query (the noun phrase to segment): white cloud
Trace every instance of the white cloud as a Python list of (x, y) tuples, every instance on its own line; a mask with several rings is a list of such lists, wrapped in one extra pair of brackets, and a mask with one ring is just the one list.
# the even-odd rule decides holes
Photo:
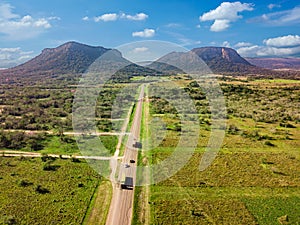
[[(300, 53), (300, 37), (297, 35), (287, 35), (289, 36), (285, 36), (267, 39), (262, 42), (266, 45), (264, 45), (258, 46), (260, 45), (251, 45), (238, 48), (237, 50), (239, 54), (245, 57), (283, 57), (299, 55)], [(237, 44), (236, 47), (238, 47)]]
[(94, 21), (97, 22), (102, 21), (106, 22), (111, 21), (116, 21), (118, 19), (118, 15), (115, 13), (106, 13), (108, 14), (104, 14), (100, 16), (94, 17)]
[(277, 56), (281, 57), (288, 56), (292, 56), (300, 53), (300, 45), (299, 47), (289, 48), (284, 48), (268, 47), (264, 47), (258, 50), (260, 51), (257, 52), (257, 56)]
[(210, 30), (216, 32), (224, 31), (225, 30), (230, 27), (230, 21), (228, 20), (215, 20), (215, 21), (211, 27)]
[(241, 56), (246, 57), (254, 57), (258, 56), (257, 54), (259, 50), (260, 48), (261, 50), (261, 47), (257, 45), (253, 45), (251, 46), (247, 46), (238, 48), (237, 51)]
[(120, 15), (120, 18), (128, 19), (129, 20), (140, 21), (144, 20), (148, 18), (148, 15), (144, 13), (139, 13), (135, 15), (130, 15), (123, 13)]
[(279, 8), (282, 6), (278, 4), (270, 4), (269, 3), (268, 8), (271, 10), (275, 8)]
[(229, 42), (228, 41), (224, 41), (222, 44), (223, 48), (224, 47), (230, 48), (231, 46)]
[(29, 15), (21, 16), (13, 13), (12, 11), (13, 7), (9, 4), (0, 4), (0, 33), (1, 33), (9, 37), (10, 39), (17, 40), (25, 39), (34, 37), (38, 35), (48, 29), (52, 27), (51, 23), (49, 22), (52, 20), (58, 20), (59, 18), (58, 17), (40, 18), (36, 19)]
[[(148, 15), (144, 13), (138, 13), (134, 15), (131, 15), (123, 13), (118, 14), (116, 13), (109, 13), (105, 14), (102, 14), (104, 15), (94, 17), (94, 21), (97, 22), (103, 21), (104, 22), (112, 21), (116, 21), (120, 19), (122, 19), (134, 21), (139, 21), (146, 20), (148, 17)], [(89, 17), (85, 16), (87, 17), (81, 18), (85, 21), (88, 21), (89, 19)]]
[(86, 16), (81, 19), (84, 21), (89, 21), (89, 17), (87, 16)]
[(146, 52), (150, 49), (146, 47), (138, 47), (134, 49), (133, 52), (134, 53), (139, 53)]
[(300, 6), (298, 6), (290, 10), (286, 10), (273, 13), (265, 14), (264, 14), (261, 16), (249, 20), (249, 22), (260, 23), (265, 23), (271, 26), (278, 26), (291, 25), (300, 23)]
[(132, 35), (134, 37), (140, 37), (149, 38), (154, 36), (155, 34), (155, 30), (153, 29), (144, 29), (144, 31), (133, 32)]
[(0, 68), (7, 68), (12, 67), (25, 62), (33, 57), (33, 53), (32, 51), (26, 52), (21, 50), (21, 48), (0, 48)]
[(0, 4), (0, 20), (7, 20), (17, 18), (19, 17), (19, 15), (12, 13), (13, 8), (15, 8), (10, 5), (11, 4), (3, 3), (5, 4)]
[(230, 23), (242, 18), (243, 17), (237, 13), (239, 13), (245, 11), (251, 11), (255, 8), (253, 8), (253, 4), (248, 3), (234, 2), (223, 2), (222, 4), (215, 9), (205, 13), (201, 16), (199, 17), (200, 21), (214, 21), (213, 25), (212, 25), (210, 30), (216, 32), (224, 31), (225, 30), (229, 27), (230, 27)]
[(268, 46), (279, 47), (287, 47), (296, 46), (300, 46), (300, 36), (296, 35), (286, 35), (288, 36), (284, 36), (273, 38), (267, 39), (262, 42)]
[(253, 44), (248, 42), (240, 42), (236, 44), (235, 43), (234, 47), (239, 48), (244, 47), (248, 47), (253, 46)]

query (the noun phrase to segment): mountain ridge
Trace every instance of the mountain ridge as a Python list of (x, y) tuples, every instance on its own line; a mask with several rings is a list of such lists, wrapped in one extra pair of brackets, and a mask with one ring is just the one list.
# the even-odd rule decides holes
[(72, 74), (82, 73), (99, 57), (106, 52), (111, 50), (100, 46), (91, 46), (72, 41), (70, 41), (59, 46), (55, 48), (47, 48), (43, 49), (41, 53), (37, 56), (24, 63), (12, 68), (7, 69), (1, 71), (1, 75), (27, 76), (39, 74), (40, 75)]
[(247, 57), (246, 60), (250, 62), (252, 64), (263, 68), (277, 70), (300, 70), (300, 58), (290, 57), (279, 57), (275, 58), (273, 57), (259, 58), (251, 57)]
[[(22, 64), (15, 67), (3, 70), (0, 70), (0, 80), (13, 80), (17, 82), (23, 79), (34, 79), (57, 78), (65, 74), (71, 74), (78, 75), (84, 73), (101, 55), (113, 49), (106, 48), (101, 46), (91, 46), (73, 41), (69, 41), (55, 48), (46, 48), (37, 56)], [(207, 47), (194, 48), (191, 51), (205, 62), (208, 67), (213, 73), (226, 75), (227, 74), (234, 75), (277, 76), (281, 77), (286, 75), (284, 73), (266, 69), (253, 65), (244, 58), (239, 55), (234, 49), (223, 47), (216, 47), (211, 46)], [(176, 68), (176, 64), (165, 65), (158, 61), (158, 63), (154, 63), (149, 67), (144, 69), (147, 73), (143, 73), (143, 67), (133, 64), (122, 71), (123, 76), (131, 71), (134, 76), (139, 73), (146, 75), (152, 72), (156, 75), (161, 75), (164, 73), (167, 75), (181, 73), (181, 69)], [(117, 60), (126, 60), (119, 51), (115, 50), (117, 54)], [(193, 60), (186, 56), (182, 55), (182, 60)], [(170, 53), (162, 57), (163, 58), (170, 54), (171, 55), (176, 53)]]

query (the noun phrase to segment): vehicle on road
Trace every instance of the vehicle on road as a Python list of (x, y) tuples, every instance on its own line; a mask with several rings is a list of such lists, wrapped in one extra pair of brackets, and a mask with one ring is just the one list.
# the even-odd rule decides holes
[(135, 163), (135, 161), (136, 160), (132, 159), (131, 158), (130, 163)]
[(138, 148), (141, 149), (142, 147), (142, 143), (140, 142), (135, 142), (133, 145), (134, 148)]
[(125, 177), (125, 180), (123, 181), (121, 181), (121, 189), (133, 189), (133, 178), (131, 177)]

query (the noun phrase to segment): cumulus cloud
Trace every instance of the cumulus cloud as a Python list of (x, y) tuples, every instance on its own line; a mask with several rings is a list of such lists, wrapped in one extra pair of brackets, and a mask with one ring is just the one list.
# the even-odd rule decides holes
[(231, 23), (243, 17), (238, 13), (245, 11), (251, 11), (255, 8), (253, 8), (253, 4), (248, 3), (234, 2), (224, 2), (220, 4), (217, 8), (205, 13), (201, 16), (199, 17), (200, 21), (214, 21), (213, 25), (212, 25), (210, 30), (216, 32), (224, 31), (225, 30), (229, 28)]
[(20, 15), (15, 14), (12, 12), (13, 8), (11, 5), (6, 3), (7, 4), (0, 4), (0, 33), (1, 33), (7, 36), (11, 39), (17, 40), (31, 38), (36, 36), (48, 29), (52, 27), (51, 23), (49, 22), (52, 20), (57, 20), (60, 18), (56, 17), (42, 18), (38, 18), (36, 19), (29, 15), (22, 16)]
[(131, 15), (123, 13), (120, 15), (120, 18), (128, 19), (129, 20), (140, 21), (144, 20), (148, 18), (148, 15), (144, 13), (140, 13), (133, 15)]
[(144, 29), (143, 31), (133, 32), (132, 35), (134, 37), (138, 37), (149, 38), (154, 36), (155, 34), (155, 30), (153, 29)]
[(97, 22), (102, 21), (106, 22), (111, 21), (116, 21), (118, 19), (118, 15), (115, 13), (106, 13), (108, 14), (104, 14), (100, 16), (94, 17), (94, 21)]
[(285, 47), (300, 46), (300, 36), (296, 35), (286, 35), (288, 36), (284, 36), (273, 38), (267, 39), (263, 41), (267, 46), (280, 47)]
[[(98, 16), (94, 17), (94, 21), (97, 22), (101, 21), (105, 22), (114, 21), (121, 19), (129, 20), (134, 21), (142, 21), (147, 19), (148, 17), (148, 15), (144, 13), (138, 13), (134, 15), (133, 15), (122, 13), (116, 14), (118, 13), (108, 13)], [(89, 16), (88, 18), (87, 16), (83, 18), (84, 21), (88, 21), (89, 20)]]
[[(299, 55), (300, 53), (300, 37), (297, 35), (288, 35), (286, 36), (271, 38), (264, 40), (263, 43), (265, 45), (258, 46), (260, 45), (256, 45), (242, 46), (239, 48), (237, 50), (239, 54), (245, 57), (283, 57)], [(237, 44), (236, 47), (238, 47)]]
[(249, 20), (249, 22), (258, 23), (263, 23), (267, 24), (271, 26), (277, 26), (292, 25), (300, 23), (300, 6), (298, 6), (292, 9), (272, 13), (264, 14), (260, 16)]
[(24, 62), (32, 58), (33, 56), (33, 52), (31, 51), (26, 52), (21, 50), (21, 48), (17, 47), (19, 48), (0, 48), (0, 68), (7, 68), (15, 66)]
[(275, 56), (279, 57), (290, 56), (296, 55), (300, 53), (300, 46), (296, 47), (290, 48), (285, 48), (267, 47), (263, 47), (257, 52), (257, 56), (264, 56), (262, 57), (269, 56)]
[(250, 46), (246, 46), (238, 48), (237, 51), (241, 56), (246, 57), (256, 57), (258, 56), (258, 52), (261, 48), (261, 47), (257, 45), (254, 45)]
[(254, 45), (252, 43), (246, 42), (240, 42), (236, 44), (235, 43), (234, 47), (239, 48), (244, 47), (248, 47)]
[(228, 20), (215, 20), (215, 21), (211, 27), (210, 30), (216, 32), (224, 31), (225, 30), (230, 27), (230, 21)]

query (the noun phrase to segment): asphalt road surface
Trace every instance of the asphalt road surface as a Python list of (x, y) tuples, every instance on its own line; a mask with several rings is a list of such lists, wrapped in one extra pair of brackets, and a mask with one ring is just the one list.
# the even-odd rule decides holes
[[(111, 203), (106, 223), (106, 225), (129, 225), (131, 224), (133, 209), (134, 189), (121, 189), (119, 181), (120, 181), (126, 177), (133, 177), (133, 183), (135, 186), (136, 174), (136, 169), (138, 153), (138, 149), (132, 146), (139, 141), (140, 134), (140, 130), (142, 114), (142, 108), (144, 92), (144, 85), (142, 85), (137, 104), (136, 105), (136, 109), (132, 125), (124, 153), (124, 157), (122, 158), (122, 162), (119, 169), (118, 181), (113, 184), (113, 194)], [(136, 163), (129, 163), (133, 159)]]

